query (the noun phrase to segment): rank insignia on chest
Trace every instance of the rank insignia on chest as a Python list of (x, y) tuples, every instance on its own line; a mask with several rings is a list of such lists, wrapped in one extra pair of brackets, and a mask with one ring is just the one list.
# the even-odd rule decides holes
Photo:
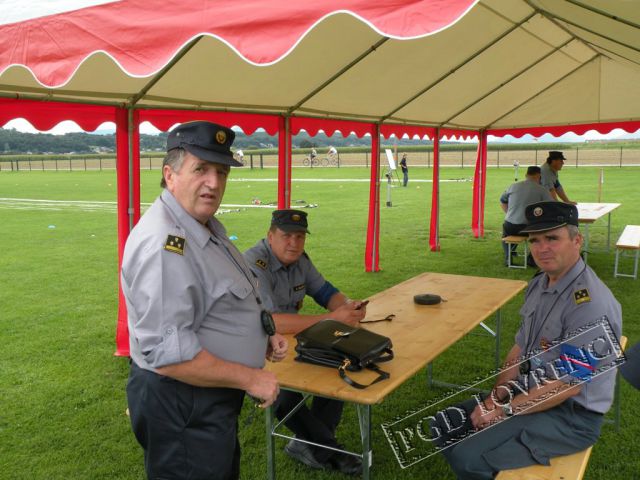
[(168, 251), (182, 255), (184, 254), (184, 249), (186, 241), (185, 238), (173, 235), (168, 235), (164, 248)]
[(305, 284), (299, 284), (301, 285), (294, 286), (293, 290), (296, 292), (303, 290), (304, 290), (305, 286)]
[(267, 264), (264, 260), (260, 259), (257, 259), (255, 263), (257, 266), (264, 270), (266, 269), (267, 265)]
[(575, 302), (578, 305), (586, 302), (590, 302), (591, 300), (588, 290), (586, 288), (574, 292), (574, 296)]
[(547, 339), (544, 337), (542, 337), (540, 341), (540, 346), (545, 352), (551, 346), (551, 342)]

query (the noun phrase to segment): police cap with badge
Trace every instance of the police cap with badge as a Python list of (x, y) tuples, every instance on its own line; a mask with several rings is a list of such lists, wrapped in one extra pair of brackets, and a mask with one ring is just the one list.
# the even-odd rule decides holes
[(204, 161), (238, 167), (243, 165), (234, 159), (231, 147), (235, 138), (235, 133), (229, 128), (207, 121), (193, 121), (183, 123), (178, 126), (169, 133), (167, 139), (167, 151), (177, 148), (182, 148)]
[(519, 232), (522, 233), (535, 233), (549, 231), (567, 225), (573, 225), (578, 226), (578, 211), (577, 206), (557, 201), (548, 201), (535, 203), (527, 206), (525, 210), (525, 215), (527, 222), (527, 226)]
[(291, 209), (283, 209), (279, 210), (275, 210), (272, 214), (271, 226), (274, 226), (281, 230), (287, 232), (304, 231), (305, 233), (309, 233), (307, 219), (307, 213), (299, 210)]

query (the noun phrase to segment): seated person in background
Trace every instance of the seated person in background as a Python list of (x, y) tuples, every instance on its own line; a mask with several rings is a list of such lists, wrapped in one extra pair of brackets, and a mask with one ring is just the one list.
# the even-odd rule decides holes
[[(491, 395), (481, 401), (476, 397), (460, 406), (470, 413), (471, 428), (481, 431), (441, 451), (460, 480), (493, 479), (498, 471), (538, 464), (548, 465), (550, 458), (578, 452), (594, 444), (599, 436), (604, 415), (612, 405), (617, 369), (612, 368), (590, 378), (587, 383), (572, 382), (576, 378), (569, 374), (540, 376), (547, 365), (541, 360), (553, 344), (569, 333), (583, 331), (570, 346), (592, 345), (595, 350), (595, 341), (587, 326), (606, 316), (616, 336), (620, 338), (622, 327), (621, 307), (609, 289), (579, 256), (583, 238), (578, 229), (578, 212), (575, 206), (555, 201), (530, 204), (525, 211), (528, 226), (521, 232), (528, 234), (532, 255), (542, 272), (531, 280), (526, 291), (525, 302), (520, 311), (522, 322)], [(535, 373), (546, 380), (537, 384), (531, 379)], [(512, 385), (527, 385), (531, 385), (524, 393)], [(548, 354), (558, 357), (554, 349)], [(543, 351), (535, 357), (530, 353)], [(524, 357), (529, 360), (519, 362)]]
[(545, 164), (542, 165), (541, 170), (541, 184), (548, 189), (554, 200), (558, 200), (558, 196), (563, 202), (576, 205), (576, 202), (570, 201), (559, 181), (558, 173), (562, 168), (566, 159), (561, 151), (549, 151), (549, 154)]
[[(295, 334), (323, 319), (334, 319), (356, 327), (365, 316), (366, 308), (358, 301), (351, 301), (318, 272), (304, 249), (307, 232), (307, 213), (297, 210), (288, 209), (274, 211), (267, 237), (245, 252), (245, 258), (258, 279), (259, 291), (265, 303), (265, 308), (272, 312), (278, 334)], [(297, 438), (341, 449), (335, 437), (335, 431), (342, 415), (343, 402), (314, 396), (311, 408), (303, 405), (285, 424), (295, 434)], [(285, 453), (313, 469), (334, 469), (353, 476), (362, 472), (361, 460), (351, 455), (312, 446), (306, 443), (292, 440), (285, 448)], [(284, 418), (302, 399), (301, 394), (285, 390), (281, 392), (276, 404), (276, 414), (279, 419)], [(299, 314), (305, 295), (311, 296), (315, 301), (330, 312), (316, 315)]]
[[(526, 179), (512, 184), (508, 188), (500, 197), (500, 205), (502, 209), (506, 214), (503, 224), (503, 237), (514, 235), (518, 235), (521, 230), (526, 227), (525, 209), (528, 205), (536, 202), (553, 200), (548, 190), (540, 185), (541, 172), (541, 168), (537, 166), (529, 166), (526, 173)], [(504, 253), (504, 259), (505, 266), (508, 265), (508, 255), (514, 255), (517, 245), (513, 244), (510, 252), (507, 243), (502, 242)]]

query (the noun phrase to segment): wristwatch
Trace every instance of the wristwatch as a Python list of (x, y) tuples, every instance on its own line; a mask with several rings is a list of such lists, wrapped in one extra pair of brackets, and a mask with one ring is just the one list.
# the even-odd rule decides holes
[(514, 415), (513, 409), (510, 403), (504, 405), (502, 405), (502, 409), (505, 416), (510, 417)]

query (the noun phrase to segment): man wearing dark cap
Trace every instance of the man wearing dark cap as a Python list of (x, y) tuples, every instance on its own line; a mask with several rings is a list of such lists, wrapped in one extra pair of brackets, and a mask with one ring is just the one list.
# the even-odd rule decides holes
[[(274, 211), (267, 237), (245, 252), (245, 257), (258, 279), (260, 292), (268, 309), (272, 311), (278, 333), (295, 334), (321, 320), (330, 318), (355, 326), (365, 317), (366, 309), (361, 301), (351, 301), (319, 273), (304, 249), (306, 236), (309, 232), (306, 211), (288, 209)], [(342, 402), (314, 396), (311, 409), (303, 405), (285, 424), (300, 439), (336, 448), (341, 448), (335, 437), (335, 431), (341, 417), (343, 406)], [(306, 443), (292, 440), (285, 448), (285, 452), (293, 458), (314, 469), (334, 469), (346, 474), (358, 474), (363, 470), (360, 459), (350, 455), (312, 446)], [(281, 420), (303, 399), (299, 393), (283, 391), (277, 401), (276, 414)], [(317, 304), (328, 310), (326, 314), (304, 315), (299, 313), (306, 295), (311, 296)]]
[(559, 201), (558, 196), (564, 202), (569, 204), (576, 205), (576, 202), (570, 201), (559, 181), (558, 173), (562, 168), (566, 159), (561, 151), (549, 151), (546, 163), (541, 166), (541, 182), (542, 186), (548, 189), (553, 199)]
[[(502, 209), (506, 214), (503, 224), (503, 237), (511, 235), (518, 235), (521, 230), (526, 227), (525, 210), (526, 206), (530, 204), (542, 201), (549, 201), (553, 200), (548, 190), (540, 185), (541, 168), (537, 166), (529, 166), (526, 173), (526, 179), (512, 184), (500, 197), (500, 205)], [(508, 265), (508, 255), (514, 255), (517, 245), (513, 243), (511, 251), (506, 243), (502, 242), (505, 258), (505, 265)]]
[(145, 468), (148, 478), (238, 479), (240, 452), (237, 436), (237, 421), (246, 391), (262, 409), (272, 404), (280, 393), (275, 374), (262, 369), (266, 357), (280, 361), (286, 356), (287, 342), (275, 329), (270, 314), (266, 311), (251, 272), (239, 251), (231, 244), (221, 223), (213, 217), (222, 201), (230, 166), (240, 166), (233, 158), (230, 148), (235, 136), (232, 130), (209, 122), (197, 121), (182, 124), (169, 133), (162, 173), (162, 192), (132, 231), (126, 243), (121, 270), (121, 283), (127, 306), (131, 361), (127, 397), (133, 431), (144, 450)]
[[(605, 316), (614, 334), (620, 339), (622, 324), (620, 305), (606, 286), (583, 261), (580, 256), (582, 237), (578, 229), (578, 212), (575, 206), (559, 202), (540, 202), (528, 206), (525, 212), (527, 227), (521, 231), (528, 234), (531, 252), (542, 272), (534, 277), (527, 288), (524, 304), (520, 311), (522, 322), (494, 389), (482, 402), (476, 397), (466, 404), (473, 427), (481, 431), (442, 451), (459, 479), (492, 479), (499, 471), (537, 464), (548, 465), (550, 458), (580, 451), (596, 443), (604, 416), (613, 402), (616, 370), (611, 368), (580, 382), (576, 382), (575, 370), (559, 370), (557, 359), (563, 357), (555, 346), (560, 342), (569, 350), (588, 345), (598, 354), (606, 355), (601, 344), (595, 344), (594, 336), (602, 331), (591, 327)], [(580, 332), (567, 340), (562, 340), (571, 332)], [(529, 385), (528, 390), (521, 391), (516, 385)], [(551, 365), (556, 365), (555, 375), (548, 370)], [(539, 383), (532, 381), (535, 375)]]

